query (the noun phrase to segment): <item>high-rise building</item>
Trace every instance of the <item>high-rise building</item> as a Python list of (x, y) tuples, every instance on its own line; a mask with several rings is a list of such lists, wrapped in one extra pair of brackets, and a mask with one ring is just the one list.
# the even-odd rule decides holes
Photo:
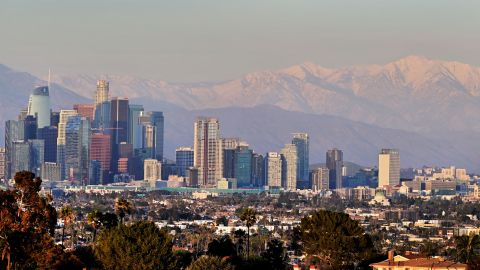
[(5, 148), (1, 147), (0, 150), (0, 179), (5, 179), (6, 173), (6, 157)]
[(91, 125), (94, 119), (95, 105), (93, 104), (74, 104), (73, 109), (82, 117), (88, 118), (87, 119), (90, 121)]
[(41, 171), (41, 176), (43, 180), (54, 181), (61, 181), (61, 167), (59, 164), (51, 162), (46, 162), (42, 164)]
[(229, 178), (234, 178), (235, 176), (235, 152), (240, 143), (240, 139), (238, 138), (223, 138), (221, 139), (222, 143), (222, 165), (223, 177), (228, 179)]
[(148, 184), (149, 182), (151, 187), (155, 187), (155, 182), (161, 178), (161, 164), (158, 160), (154, 159), (145, 159), (144, 162), (144, 180), (148, 182)]
[(20, 141), (14, 141), (11, 146), (12, 147), (11, 156), (12, 160), (11, 161), (11, 166), (10, 171), (12, 179), (13, 178), (17, 172), (24, 171), (30, 171), (31, 167), (30, 166), (30, 152), (31, 154), (30, 147), (30, 143), (22, 140)]
[(65, 156), (66, 134), (66, 128), (67, 122), (70, 117), (76, 116), (79, 114), (74, 110), (61, 110), (60, 113), (58, 125), (57, 148), (57, 157), (56, 159), (58, 164), (60, 164), (61, 168), (61, 178), (66, 180), (66, 176), (65, 171), (66, 173), (65, 164)]
[(142, 144), (142, 148), (151, 150), (152, 154), (151, 158), (155, 157), (154, 156), (154, 149), (156, 134), (156, 127), (150, 123), (143, 123), (142, 126), (142, 138), (143, 136)]
[(95, 185), (102, 184), (103, 178), (102, 174), (103, 174), (101, 162), (97, 160), (92, 160), (90, 161), (89, 172), (89, 185)]
[(37, 175), (41, 175), (40, 174), (41, 167), (44, 162), (45, 145), (43, 140), (40, 140), (35, 139), (31, 140), (28, 140), (28, 141), (30, 148), (30, 168), (29, 170)]
[(282, 187), (282, 161), (281, 156), (279, 153), (275, 152), (268, 152), (266, 155), (265, 161), (265, 165), (266, 185), (269, 187), (279, 188)]
[(282, 163), (282, 186), (288, 190), (296, 190), (297, 188), (297, 149), (294, 144), (286, 144), (281, 151)]
[(328, 150), (326, 154), (326, 165), (329, 170), (329, 182), (330, 180), (329, 188), (332, 189), (337, 189), (342, 188), (342, 177), (343, 157), (343, 153), (341, 150), (334, 148), (335, 149)]
[(109, 86), (109, 82), (105, 80), (98, 80), (96, 85), (97, 87), (97, 89), (95, 93), (95, 106), (97, 106), (102, 103), (110, 100)]
[(241, 144), (235, 149), (234, 164), (234, 177), (237, 181), (237, 187), (245, 187), (252, 186), (252, 158), (253, 152), (247, 144)]
[(142, 148), (142, 126), (143, 126), (140, 122), (140, 117), (144, 111), (144, 109), (143, 105), (139, 105), (131, 104), (129, 106), (129, 113), (128, 128), (129, 132), (128, 143), (132, 144), (134, 149)]
[(297, 169), (298, 187), (304, 188), (308, 188), (310, 186), (309, 183), (309, 137), (307, 133), (294, 133), (293, 135), (292, 144), (296, 145), (298, 159), (297, 165)]
[(156, 127), (155, 128), (155, 138), (154, 149), (155, 157), (156, 159), (161, 161), (163, 160), (164, 142), (164, 117), (163, 112), (153, 111), (154, 112), (149, 112), (149, 114), (151, 118), (151, 124)]
[[(91, 138), (90, 151), (90, 162), (98, 161), (100, 168), (100, 173), (95, 179), (91, 180), (97, 184), (107, 184), (109, 179), (109, 174), (111, 158), (111, 149), (110, 144), (111, 142), (110, 135), (101, 133), (94, 133)], [(92, 173), (98, 173), (95, 169)]]
[(38, 128), (42, 128), (50, 125), (50, 116), (51, 112), (50, 103), (49, 90), (47, 86), (43, 86), (35, 88), (30, 96), (27, 114), (33, 116), (37, 118)]
[(78, 116), (73, 116), (68, 118), (66, 126), (65, 139), (65, 174), (70, 179), (79, 181), (84, 185), (88, 184), (88, 180), (90, 160), (89, 158), (90, 134), (90, 121), (86, 118)]
[(119, 157), (119, 147), (120, 143), (128, 141), (128, 120), (129, 106), (129, 102), (128, 98), (122, 98), (114, 97), (111, 101), (111, 115), (110, 120), (111, 128), (111, 137), (112, 157), (111, 168), (112, 172), (117, 173), (118, 161)]
[(94, 116), (93, 127), (97, 129), (102, 131), (105, 130), (110, 130), (111, 126), (111, 101), (107, 100), (95, 106)]
[(186, 177), (186, 173), (188, 168), (192, 167), (194, 162), (194, 151), (192, 148), (188, 147), (181, 147), (176, 149), (176, 164), (178, 168), (179, 174), (181, 176)]
[(312, 172), (312, 190), (316, 191), (323, 190), (328, 190), (329, 188), (329, 169), (325, 167), (321, 167), (314, 169)]
[(57, 143), (58, 131), (57, 127), (51, 126), (47, 127), (45, 127), (37, 129), (37, 139), (42, 140), (43, 140), (45, 145), (45, 149), (44, 158), (45, 162), (51, 162), (56, 163), (57, 161)]
[(265, 169), (264, 158), (261, 154), (253, 153), (252, 158), (252, 182), (253, 186), (260, 187), (265, 185)]
[(31, 115), (27, 115), (23, 121), (24, 123), (24, 139), (25, 141), (33, 139), (36, 139), (38, 125), (37, 124), (37, 119), (36, 117)]
[(188, 185), (192, 187), (196, 187), (199, 185), (198, 178), (198, 169), (194, 167), (189, 167), (186, 172), (186, 176), (188, 180)]
[(50, 117), (51, 121), (51, 126), (57, 127), (58, 129), (58, 124), (60, 120), (60, 112), (52, 112)]
[(204, 187), (216, 187), (216, 183), (218, 179), (222, 178), (223, 173), (222, 166), (223, 159), (222, 158), (222, 140), (220, 139), (219, 122), (217, 118), (210, 118), (198, 117), (194, 125), (194, 165), (198, 170), (199, 184)]
[(379, 187), (391, 186), (400, 185), (400, 155), (398, 149), (382, 149), (378, 157), (378, 183)]
[(24, 142), (24, 124), (23, 120), (8, 120), (5, 124), (5, 144), (6, 162), (5, 166), (6, 174), (6, 178), (9, 179), (13, 178), (14, 174), (13, 167), (13, 146), (14, 142), (20, 141)]

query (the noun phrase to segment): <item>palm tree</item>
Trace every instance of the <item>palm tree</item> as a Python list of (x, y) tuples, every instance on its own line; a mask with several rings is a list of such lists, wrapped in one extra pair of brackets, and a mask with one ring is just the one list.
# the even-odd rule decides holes
[(121, 198), (117, 198), (115, 202), (115, 209), (117, 213), (120, 218), (121, 222), (121, 224), (123, 224), (124, 218), (127, 215), (125, 214), (130, 214), (133, 209), (133, 205), (128, 201), (125, 199)]
[(97, 210), (92, 210), (94, 211), (89, 212), (87, 216), (87, 221), (89, 225), (91, 225), (94, 230), (93, 241), (91, 242), (95, 242), (96, 235), (97, 231), (101, 225), (102, 213)]
[(66, 227), (71, 224), (75, 217), (74, 212), (71, 206), (67, 205), (61, 208), (59, 212), (59, 217), (64, 220), (63, 221), (62, 236), (62, 240), (61, 242), (63, 247), (64, 242), (65, 232), (65, 227)]
[(474, 259), (476, 255), (475, 250), (476, 250), (480, 249), (480, 236), (472, 233), (468, 235), (466, 235), (460, 236), (455, 239), (457, 256), (457, 260), (458, 260), (464, 263), (471, 263), (473, 259)]
[(243, 208), (240, 215), (240, 220), (244, 222), (247, 227), (247, 258), (249, 257), (250, 247), (250, 227), (254, 225), (256, 222), (256, 212), (254, 209), (250, 208)]

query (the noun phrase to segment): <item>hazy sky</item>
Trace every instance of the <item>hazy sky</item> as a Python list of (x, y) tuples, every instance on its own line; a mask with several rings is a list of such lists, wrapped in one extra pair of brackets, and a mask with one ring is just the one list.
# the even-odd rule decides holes
[(267, 69), (276, 69), (307, 61), (311, 61), (327, 67), (374, 63), (384, 63), (411, 54), (416, 54), (439, 59), (460, 61), (480, 66), (480, 0), (376, 0), (329, 1), (315, 0), (235, 0), (191, 0), (146, 1), (133, 0), (0, 0), (0, 62), (17, 69), (44, 76), (50, 66), (55, 73), (66, 74), (86, 73), (91, 74), (125, 74), (171, 81), (202, 81), (234, 78), (251, 71)]

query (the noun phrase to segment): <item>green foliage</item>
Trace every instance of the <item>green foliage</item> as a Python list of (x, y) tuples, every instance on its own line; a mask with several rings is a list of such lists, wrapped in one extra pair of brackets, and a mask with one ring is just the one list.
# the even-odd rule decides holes
[(221, 225), (228, 226), (228, 219), (224, 216), (220, 216), (222, 217), (218, 217), (216, 220), (216, 222), (217, 226), (223, 224)]
[(96, 242), (95, 251), (96, 256), (106, 269), (171, 269), (174, 264), (174, 258), (172, 250), (172, 242), (169, 236), (164, 230), (160, 230), (156, 225), (150, 222), (140, 221), (127, 226), (120, 226), (109, 230), (105, 230), (99, 234), (98, 241)]
[(255, 210), (251, 208), (243, 208), (240, 212), (240, 220), (244, 222), (247, 227), (247, 259), (250, 253), (250, 227), (254, 225), (255, 225), (257, 219)]
[(50, 204), (51, 199), (40, 196), (39, 192), (42, 181), (32, 173), (24, 171), (16, 174), (14, 178), (16, 187), (12, 190), (0, 191), (0, 265), (0, 269), (82, 269), (81, 263), (73, 256), (64, 252), (62, 248), (54, 243), (52, 236), (54, 232), (57, 219), (57, 214), (54, 208)]
[(470, 235), (466, 235), (460, 236), (455, 238), (456, 253), (456, 257), (458, 261), (465, 263), (471, 263), (475, 261), (478, 257), (477, 251), (480, 249), (480, 236), (472, 233)]
[(192, 263), (194, 258), (192, 253), (187, 251), (178, 251), (174, 253), (175, 263), (175, 267), (173, 268), (180, 270), (185, 269)]
[(309, 256), (318, 258), (322, 265), (327, 265), (336, 269), (351, 269), (354, 263), (358, 263), (371, 257), (374, 253), (373, 244), (369, 235), (364, 234), (363, 230), (356, 221), (352, 220), (347, 214), (322, 210), (311, 213), (313, 215), (304, 217), (301, 222), (300, 229), (301, 238), (305, 252)]
[(283, 242), (277, 239), (272, 239), (272, 240), (268, 242), (266, 251), (262, 253), (262, 258), (263, 258), (268, 262), (269, 268), (266, 269), (269, 269), (282, 270), (287, 269), (288, 265), (288, 256), (285, 249), (283, 245)]
[(213, 256), (202, 256), (191, 264), (187, 269), (188, 270), (214, 270), (212, 269), (219, 270), (232, 270), (234, 269), (233, 265), (229, 263), (226, 259), (223, 259), (219, 257)]
[(234, 257), (237, 255), (235, 245), (232, 241), (230, 237), (226, 235), (218, 239), (215, 239), (211, 241), (208, 245), (208, 249), (207, 253), (209, 256), (226, 257)]

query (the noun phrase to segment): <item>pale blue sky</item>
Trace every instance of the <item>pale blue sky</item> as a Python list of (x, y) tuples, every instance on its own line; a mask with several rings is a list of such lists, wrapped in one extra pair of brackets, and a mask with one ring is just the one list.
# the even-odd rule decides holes
[(335, 0), (330, 1), (314, 0), (217, 0), (171, 0), (167, 1), (113, 0), (0, 0), (0, 63), (39, 75), (45, 75), (50, 66), (56, 73), (71, 74), (81, 73), (96, 74), (125, 74), (171, 81), (203, 81), (235, 78), (252, 71), (267, 69), (276, 69), (307, 61), (311, 61), (327, 67), (335, 67), (355, 64), (384, 63), (411, 54), (424, 55), (431, 58), (460, 61), (480, 66), (480, 0), (353, 0), (349, 1)]

